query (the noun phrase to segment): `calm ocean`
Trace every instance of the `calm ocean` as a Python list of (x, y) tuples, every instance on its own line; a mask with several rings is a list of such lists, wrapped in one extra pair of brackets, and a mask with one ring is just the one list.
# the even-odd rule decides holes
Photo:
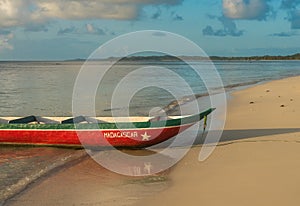
[[(72, 116), (72, 94), (75, 81), (83, 62), (0, 62), (0, 116), (25, 116), (29, 115), (50, 116)], [(0, 205), (3, 200), (21, 189), (30, 182), (54, 167), (82, 155), (83, 151), (53, 148), (0, 147)], [(216, 61), (214, 64), (218, 71), (225, 87), (230, 90), (241, 86), (254, 84), (260, 82), (292, 76), (300, 75), (300, 61)], [(96, 111), (97, 115), (102, 116), (111, 115), (111, 110), (122, 110), (122, 108), (111, 108), (109, 97), (119, 81), (125, 77), (127, 73), (137, 68), (154, 65), (157, 67), (165, 67), (179, 74), (190, 86), (195, 94), (205, 94), (207, 91), (201, 79), (191, 70), (189, 66), (180, 62), (141, 62), (137, 63), (125, 62), (116, 65), (109, 72), (100, 85), (97, 92), (96, 100)], [(134, 97), (130, 105), (130, 115), (148, 115), (152, 107), (166, 107), (174, 98), (171, 94), (161, 89), (153, 87), (139, 91)], [(154, 82), (165, 85), (169, 88), (182, 89), (177, 82), (160, 75), (153, 73), (152, 76)], [(203, 64), (203, 69), (206, 69), (206, 62), (191, 62), (191, 64)], [(143, 77), (136, 76), (137, 80)]]

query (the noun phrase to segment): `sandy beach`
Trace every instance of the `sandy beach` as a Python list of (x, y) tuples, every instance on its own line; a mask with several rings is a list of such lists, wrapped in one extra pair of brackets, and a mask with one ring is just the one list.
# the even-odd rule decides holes
[(300, 77), (293, 77), (257, 85), (243, 90), (234, 92), (229, 100), (225, 131), (220, 142), (210, 157), (203, 162), (197, 161), (201, 146), (195, 146), (189, 152), (170, 172), (164, 180), (163, 175), (149, 181), (142, 178), (134, 178), (126, 177), (109, 172), (98, 165), (93, 160), (88, 159), (74, 166), (55, 173), (34, 183), (25, 191), (8, 201), (6, 205), (135, 205), (139, 206), (166, 205), (178, 206), (187, 205), (220, 205), (224, 206), (241, 205), (299, 205), (300, 197), (298, 193), (300, 189), (300, 168), (299, 164), (300, 156)]

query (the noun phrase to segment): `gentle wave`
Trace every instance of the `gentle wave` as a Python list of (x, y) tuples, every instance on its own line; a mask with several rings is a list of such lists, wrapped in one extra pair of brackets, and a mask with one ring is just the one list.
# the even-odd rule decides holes
[(5, 147), (1, 146), (0, 163), (0, 206), (6, 200), (12, 197), (26, 188), (30, 184), (41, 177), (58, 168), (64, 166), (69, 163), (79, 160), (86, 156), (85, 150), (76, 150), (53, 148), (48, 148), (44, 147), (40, 148), (24, 147)]
[[(164, 114), (170, 115), (175, 112), (178, 112), (179, 107), (194, 101), (199, 98), (206, 97), (210, 95), (208, 92), (204, 92), (206, 93), (201, 93), (185, 96), (182, 97), (176, 100), (174, 100), (169, 103), (161, 109), (156, 111), (151, 115), (155, 116), (166, 115)], [(231, 89), (235, 89), (241, 87), (248, 86), (260, 83), (261, 82), (266, 81), (266, 79), (262, 79), (260, 80), (252, 81), (248, 82), (232, 84), (227, 85), (223, 88), (221, 88), (225, 90), (223, 91), (230, 91)], [(102, 110), (105, 111), (115, 111), (119, 110), (119, 111), (123, 110), (126, 111), (132, 109), (136, 110), (139, 109), (144, 108), (144, 106), (133, 106), (129, 108), (128, 107), (116, 108), (109, 108)], [(215, 91), (211, 94), (213, 95), (219, 93), (220, 88), (216, 88), (212, 90)], [(141, 113), (140, 111), (140, 114), (147, 115), (149, 114)]]

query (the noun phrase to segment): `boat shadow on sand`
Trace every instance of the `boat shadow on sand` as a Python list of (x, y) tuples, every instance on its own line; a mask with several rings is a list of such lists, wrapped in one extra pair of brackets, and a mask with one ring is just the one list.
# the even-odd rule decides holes
[[(275, 135), (280, 135), (296, 133), (300, 133), (300, 128), (277, 128), (275, 129), (251, 129), (229, 130), (224, 130), (223, 132), (218, 130), (214, 131), (209, 131), (210, 135), (210, 140), (207, 136), (207, 131), (203, 135), (200, 130), (196, 138), (197, 139), (188, 138), (184, 138), (173, 146), (176, 147), (197, 146), (205, 144), (213, 144), (217, 143), (219, 147), (222, 146), (235, 143), (235, 142), (248, 141), (254, 141), (250, 139), (256, 138), (260, 138)], [(160, 144), (158, 147), (167, 147), (173, 143), (174, 138)], [(276, 140), (285, 141), (282, 139), (265, 140), (261, 139), (261, 140), (256, 139), (255, 142), (260, 141), (278, 141)], [(294, 142), (300, 143), (300, 138), (299, 141), (295, 140)], [(185, 137), (188, 137), (188, 134), (185, 134)], [(220, 133), (222, 133), (221, 137), (219, 138)]]
[[(219, 142), (222, 143), (226, 143), (237, 140), (251, 140), (251, 138), (265, 137), (275, 135), (280, 135), (287, 134), (296, 133), (300, 132), (300, 128), (279, 128), (277, 129), (255, 129), (235, 130), (224, 130), (222, 134), (221, 138)], [(194, 143), (203, 144), (204, 140), (204, 138), (200, 138)], [(207, 143), (214, 143), (214, 141), (209, 141), (209, 139), (208, 138)], [(300, 139), (299, 142), (300, 144)]]

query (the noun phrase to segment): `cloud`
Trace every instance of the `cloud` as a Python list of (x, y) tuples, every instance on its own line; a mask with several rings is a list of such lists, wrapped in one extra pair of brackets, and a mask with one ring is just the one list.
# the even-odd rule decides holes
[(7, 35), (11, 34), (11, 31), (7, 30), (1, 30), (0, 28), (0, 35)]
[(73, 34), (77, 34), (78, 33), (78, 29), (76, 27), (72, 26), (71, 27), (63, 28), (65, 29), (60, 29), (57, 33), (58, 35)]
[(137, 6), (133, 4), (126, 4), (126, 2), (121, 4), (117, 3), (111, 3), (104, 1), (99, 1), (95, 0), (87, 1), (71, 0), (67, 1), (55, 0), (51, 1), (47, 0), (45, 1), (37, 1), (36, 4), (40, 11), (40, 15), (46, 17), (44, 18), (52, 19), (56, 18), (69, 20), (92, 19), (132, 19), (136, 17), (138, 13)]
[(153, 19), (158, 19), (161, 15), (162, 11), (161, 13), (161, 9), (157, 8), (157, 11), (150, 17)]
[(174, 10), (172, 13), (171, 11), (171, 16), (173, 21), (183, 21), (184, 19), (181, 15), (177, 14)]
[(4, 27), (17, 26), (22, 25), (29, 22), (30, 20), (31, 13), (29, 9), (30, 1), (28, 0), (24, 0), (20, 1), (16, 0), (0, 0), (0, 27)]
[(26, 24), (24, 31), (27, 32), (41, 32), (39, 31), (47, 32), (48, 30), (47, 26), (43, 24), (28, 24), (27, 26)]
[(217, 17), (217, 16), (209, 14), (206, 14), (206, 16), (210, 19), (216, 19)]
[[(85, 24), (83, 28), (77, 28), (74, 26), (67, 27), (65, 28), (61, 28), (57, 33), (57, 35), (77, 34), (81, 34), (83, 35), (87, 34), (98, 35), (106, 35), (106, 33), (103, 29), (96, 27), (92, 24), (88, 23), (89, 24)], [(109, 34), (114, 35), (114, 33), (112, 32)]]
[(289, 37), (299, 35), (295, 32), (280, 32), (278, 33), (274, 33), (269, 36), (282, 37)]
[(29, 24), (39, 24), (59, 19), (70, 20), (99, 19), (107, 19), (130, 20), (136, 19), (145, 6), (151, 5), (156, 6), (164, 5), (165, 6), (171, 6), (181, 4), (183, 0), (100, 0), (70, 0), (66, 1), (56, 0), (0, 0), (0, 27), (8, 27), (23, 26)]
[(298, 7), (300, 6), (300, 0), (282, 0), (281, 4), (281, 8), (287, 11), (288, 15), (288, 17), (286, 18), (290, 23), (291, 21), (291, 29), (300, 29), (300, 11)]
[(292, 11), (290, 14), (290, 16), (289, 20), (291, 23), (291, 28), (294, 29), (300, 29), (300, 10), (296, 11)]
[(177, 21), (182, 21), (185, 19), (183, 17), (177, 14), (175, 14), (172, 19), (172, 20)]
[[(223, 16), (219, 17), (215, 17), (216, 18), (222, 23), (223, 27), (222, 29), (219, 29), (215, 30), (212, 26), (206, 26), (202, 31), (203, 35), (208, 36), (221, 36), (219, 37), (225, 36), (229, 36), (238, 37), (243, 35), (244, 33), (244, 31), (242, 30), (238, 30), (236, 25), (234, 21)], [(213, 18), (212, 15), (211, 18)]]
[(265, 20), (267, 16), (271, 10), (270, 6), (267, 4), (268, 0), (223, 0), (223, 13), (227, 18), (236, 19), (250, 19)]
[(14, 37), (13, 33), (10, 32), (6, 30), (0, 30), (0, 51), (8, 49), (9, 50), (13, 50), (13, 46), (10, 43), (10, 39), (11, 41)]
[(243, 35), (244, 33), (244, 31), (240, 30), (231, 30), (221, 29), (215, 30), (210, 26), (209, 25), (205, 27), (202, 31), (203, 35), (208, 36), (220, 36), (218, 37), (229, 36), (238, 37)]
[(300, 0), (282, 0), (281, 4), (281, 8), (284, 9), (296, 9), (299, 4), (300, 4)]
[(94, 25), (90, 24), (86, 24), (86, 29), (88, 33), (88, 34), (101, 35), (106, 35), (106, 33), (103, 29), (95, 27)]

